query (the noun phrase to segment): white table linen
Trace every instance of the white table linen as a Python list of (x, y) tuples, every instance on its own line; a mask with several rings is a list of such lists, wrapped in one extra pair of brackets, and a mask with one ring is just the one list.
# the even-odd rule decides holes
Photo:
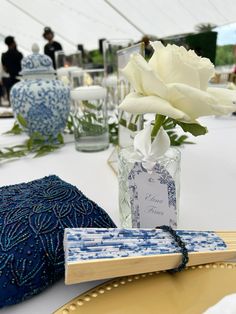
[[(190, 138), (197, 144), (191, 145), (186, 145), (182, 148), (180, 205), (179, 228), (203, 230), (236, 230), (236, 117), (223, 117), (219, 118), (209, 117), (200, 120), (209, 130), (209, 134), (195, 138)], [(71, 142), (61, 149), (44, 157), (34, 158), (30, 156), (7, 162), (0, 163), (0, 186), (26, 182), (52, 174), (58, 175), (62, 179), (76, 186), (88, 197), (95, 201), (108, 212), (115, 223), (119, 224), (118, 201), (118, 184), (116, 176), (107, 164), (107, 160), (113, 149), (112, 147), (105, 151), (96, 153), (82, 153), (75, 150), (72, 136), (67, 136), (67, 141)], [(9, 314), (46, 314), (51, 313), (74, 297), (98, 284), (93, 282), (69, 286), (65, 286), (62, 280), (53, 286), (29, 300), (17, 305), (2, 309), (0, 313)], [(0, 135), (0, 148), (17, 144), (26, 137), (22, 135), (18, 136)], [(0, 119), (0, 133), (9, 130), (14, 120), (10, 119)]]

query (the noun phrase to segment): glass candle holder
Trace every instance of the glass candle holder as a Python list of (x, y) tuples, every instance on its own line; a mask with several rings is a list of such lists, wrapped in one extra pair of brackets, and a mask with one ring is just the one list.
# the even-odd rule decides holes
[(133, 40), (129, 39), (108, 39), (110, 40), (105, 40), (103, 43), (103, 50), (104, 64), (104, 68), (106, 76), (110, 75), (111, 74), (117, 74), (118, 70), (117, 56), (117, 52), (122, 49), (129, 47), (133, 44)]
[(58, 69), (62, 67), (64, 67), (65, 63), (65, 59), (66, 57), (65, 52), (61, 50), (62, 51), (55, 51), (55, 59), (56, 69)]
[(55, 53), (55, 57), (56, 69), (63, 67), (70, 67), (74, 66), (78, 67), (82, 67), (83, 63), (82, 62), (82, 55), (81, 51), (75, 51), (69, 54), (65, 54), (65, 52), (63, 51), (56, 51)]
[(71, 82), (72, 88), (76, 88), (82, 86), (92, 86), (90, 85), (102, 86), (102, 85), (104, 78), (104, 70), (102, 69), (91, 69), (85, 70), (79, 69), (81, 70), (78, 70), (71, 72)]
[[(130, 146), (133, 144), (133, 139), (137, 132), (143, 129), (143, 121), (144, 123), (143, 115), (133, 114), (120, 110), (119, 111), (118, 121), (119, 131), (118, 130), (119, 138), (119, 147), (122, 148)], [(125, 76), (123, 75), (122, 70), (128, 63), (132, 54), (138, 53), (144, 56), (144, 43), (138, 43), (140, 44), (133, 45), (127, 48), (117, 51), (118, 73), (118, 103), (120, 104), (125, 97), (132, 91), (131, 85)]]
[(104, 78), (104, 69), (85, 69), (87, 70), (83, 70), (83, 85), (86, 86), (95, 85), (102, 86)]
[(61, 67), (56, 70), (57, 76), (57, 78), (63, 82), (65, 84), (70, 86), (71, 89), (73, 86), (71, 77), (73, 72), (81, 71), (82, 70), (78, 67), (74, 66), (63, 66), (65, 67)]
[(73, 71), (70, 73), (70, 80), (71, 88), (74, 89), (78, 87), (80, 87), (84, 85), (83, 82), (83, 71), (82, 69), (78, 69)]
[(74, 111), (72, 115), (74, 128), (75, 144), (76, 150), (80, 151), (91, 152), (100, 151), (108, 148), (109, 144), (109, 138), (107, 118), (106, 99), (106, 89), (100, 86), (83, 86), (75, 89), (71, 91), (71, 97), (73, 104)]
[(83, 66), (82, 55), (81, 51), (77, 50), (78, 51), (73, 52), (70, 54), (66, 55), (65, 66), (76, 66), (80, 68), (84, 67)]
[(103, 49), (104, 69), (104, 73), (105, 77), (104, 82), (104, 87), (106, 87), (108, 92), (108, 106), (109, 110), (113, 110), (117, 109), (118, 103), (118, 64), (117, 53), (118, 51), (128, 47), (132, 46), (133, 42), (131, 39), (111, 39), (109, 40), (105, 40), (103, 43)]

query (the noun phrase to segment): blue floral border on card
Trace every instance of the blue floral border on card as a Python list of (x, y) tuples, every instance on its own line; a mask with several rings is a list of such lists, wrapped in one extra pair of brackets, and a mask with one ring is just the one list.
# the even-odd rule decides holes
[[(138, 200), (138, 195), (137, 186), (135, 182), (135, 176), (139, 175), (144, 172), (147, 172), (147, 169), (143, 167), (143, 166), (142, 162), (135, 162), (133, 167), (130, 172), (128, 176), (128, 183), (130, 195), (131, 212), (132, 226), (132, 227), (136, 228), (140, 228), (140, 211), (139, 204), (135, 204), (135, 200)], [(173, 207), (176, 215), (177, 217), (176, 198), (176, 188), (175, 183), (173, 178), (170, 174), (165, 167), (158, 163), (155, 163), (154, 167), (152, 168), (152, 172), (158, 173), (159, 177), (160, 175), (159, 180), (161, 184), (167, 185), (168, 195), (168, 203), (169, 207)], [(172, 221), (172, 227), (176, 227), (176, 223)]]

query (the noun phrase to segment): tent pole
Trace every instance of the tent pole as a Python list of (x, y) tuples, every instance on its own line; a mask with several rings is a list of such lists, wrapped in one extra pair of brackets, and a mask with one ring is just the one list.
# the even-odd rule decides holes
[[(23, 13), (32, 19), (36, 22), (44, 27), (46, 26), (43, 22), (38, 19), (22, 8), (10, 0), (6, 0), (7, 2)], [(56, 32), (59, 37), (61, 38), (70, 45), (72, 45), (74, 48), (76, 45), (76, 44), (67, 38), (63, 35), (57, 32)]]
[(111, 3), (110, 2), (109, 0), (104, 0), (105, 4), (106, 3), (114, 10), (131, 25), (139, 32), (143, 35), (147, 34), (144, 32), (125, 15), (119, 10)]

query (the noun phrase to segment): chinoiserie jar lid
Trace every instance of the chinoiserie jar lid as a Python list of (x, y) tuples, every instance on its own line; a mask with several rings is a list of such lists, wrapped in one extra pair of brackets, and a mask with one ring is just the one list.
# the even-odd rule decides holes
[(22, 67), (22, 71), (19, 73), (22, 75), (30, 75), (34, 74), (35, 75), (40, 74), (54, 74), (55, 72), (54, 68), (53, 67), (51, 58), (43, 54), (39, 54), (39, 47), (37, 44), (33, 44), (32, 49), (33, 54), (23, 58), (21, 63)]
[(94, 86), (84, 86), (78, 87), (72, 90), (71, 91), (71, 98), (74, 100), (89, 100), (104, 99), (106, 96), (106, 88), (104, 88), (100, 86), (92, 85)]

